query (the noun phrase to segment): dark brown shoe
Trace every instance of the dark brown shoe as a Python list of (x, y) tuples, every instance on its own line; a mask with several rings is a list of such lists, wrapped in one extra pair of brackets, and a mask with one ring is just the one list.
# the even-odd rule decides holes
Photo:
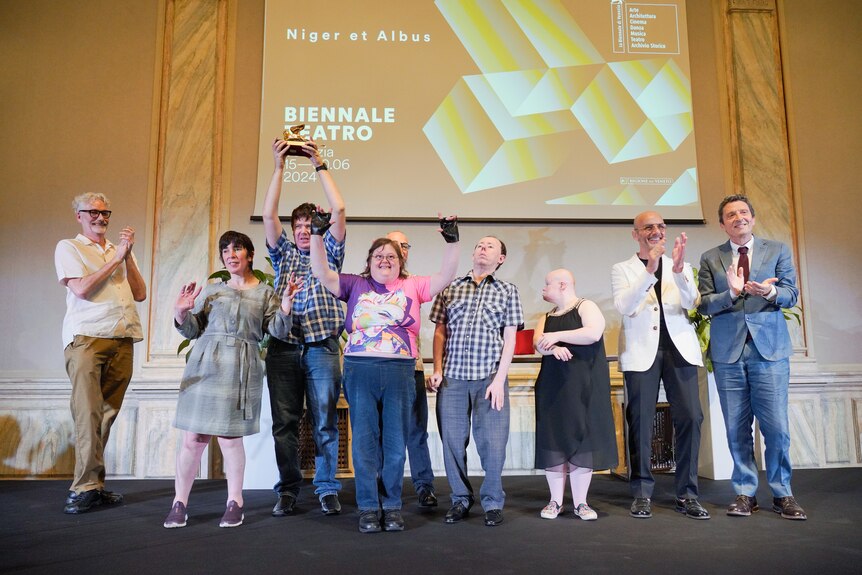
[(727, 509), (726, 514), (730, 516), (737, 516), (748, 517), (754, 512), (758, 511), (759, 507), (755, 496), (738, 495), (736, 499)]
[(807, 516), (801, 507), (792, 496), (785, 496), (787, 497), (773, 498), (773, 511), (780, 514), (782, 518), (793, 520), (806, 520)]

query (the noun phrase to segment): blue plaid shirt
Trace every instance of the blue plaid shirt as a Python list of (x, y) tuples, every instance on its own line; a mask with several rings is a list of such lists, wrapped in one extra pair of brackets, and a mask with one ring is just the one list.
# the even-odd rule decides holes
[[(295, 243), (289, 240), (284, 229), (275, 247), (267, 246), (275, 273), (275, 286), (276, 294), (281, 297), (292, 272), (296, 278), (305, 278), (305, 284), (302, 290), (295, 295), (292, 308), (293, 326), (286, 342), (296, 344), (317, 342), (331, 336), (339, 336), (344, 326), (344, 312), (341, 302), (330, 293), (311, 272), (310, 254), (299, 250)], [(324, 244), (329, 267), (339, 273), (342, 269), (345, 252), (345, 241), (338, 242), (328, 230), (324, 236)]]
[(478, 380), (486, 378), (497, 370), (503, 349), (503, 328), (509, 326), (523, 327), (524, 317), (518, 290), (514, 284), (497, 279), (492, 275), (486, 276), (480, 284), (476, 284), (471, 272), (464, 276), (457, 278), (435, 298), (429, 318), (434, 323), (446, 322), (447, 336), (444, 350), (443, 375), (449, 378), (464, 380)]

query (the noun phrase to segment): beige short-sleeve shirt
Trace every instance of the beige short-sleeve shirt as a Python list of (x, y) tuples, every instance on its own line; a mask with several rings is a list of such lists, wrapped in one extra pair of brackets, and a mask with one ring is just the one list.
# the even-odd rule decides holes
[[(131, 337), (135, 342), (143, 340), (141, 323), (126, 275), (125, 263), (119, 266), (105, 283), (88, 299), (80, 299), (66, 286), (67, 311), (64, 319), (62, 336), (64, 347), (69, 345), (76, 335), (106, 338), (120, 338)], [(108, 241), (103, 247), (79, 233), (74, 239), (60, 240), (55, 251), (55, 265), (59, 281), (81, 278), (96, 272), (115, 257), (116, 246)]]

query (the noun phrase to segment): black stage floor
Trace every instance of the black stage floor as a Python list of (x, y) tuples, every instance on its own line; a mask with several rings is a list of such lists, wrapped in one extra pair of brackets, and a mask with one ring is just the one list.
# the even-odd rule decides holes
[(400, 533), (358, 534), (352, 480), (346, 480), (341, 499), (345, 509), (340, 516), (323, 517), (310, 486), (302, 492), (295, 515), (274, 519), (269, 513), (275, 497), (270, 491), (245, 491), (245, 525), (234, 529), (218, 528), (226, 494), (224, 481), (198, 481), (192, 494), (188, 527), (168, 530), (161, 525), (172, 499), (172, 482), (161, 480), (112, 481), (107, 488), (125, 493), (123, 506), (99, 508), (77, 517), (61, 513), (68, 481), (0, 481), (0, 573), (123, 573), (300, 573), (340, 575), (350, 573), (512, 573), (549, 572), (638, 573), (813, 573), (862, 573), (862, 469), (802, 470), (794, 472), (794, 492), (810, 518), (804, 522), (784, 520), (770, 510), (771, 502), (763, 477), (760, 494), (761, 511), (749, 518), (726, 517), (723, 510), (734, 497), (728, 481), (701, 480), (701, 500), (713, 516), (709, 521), (694, 521), (672, 511), (673, 476), (658, 476), (653, 519), (633, 519), (629, 515), (628, 483), (604, 474), (594, 477), (589, 502), (599, 513), (599, 521), (584, 522), (572, 516), (570, 500), (565, 501), (565, 514), (554, 520), (542, 520), (537, 513), (548, 501), (544, 476), (503, 477), (507, 498), (504, 524), (494, 528), (484, 527), (479, 506), (465, 523), (447, 526), (442, 521), (448, 503), (446, 479), (436, 479), (442, 506), (429, 513), (420, 513), (408, 480), (404, 490), (406, 530)]

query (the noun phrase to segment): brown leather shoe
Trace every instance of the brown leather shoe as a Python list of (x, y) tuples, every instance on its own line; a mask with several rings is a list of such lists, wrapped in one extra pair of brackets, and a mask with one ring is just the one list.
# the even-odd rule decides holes
[(793, 520), (806, 520), (807, 516), (801, 507), (792, 496), (785, 496), (787, 497), (773, 498), (773, 511), (780, 514), (782, 518)]
[(726, 514), (729, 516), (739, 516), (748, 517), (754, 512), (758, 511), (759, 507), (755, 496), (738, 495), (735, 501), (728, 506)]

